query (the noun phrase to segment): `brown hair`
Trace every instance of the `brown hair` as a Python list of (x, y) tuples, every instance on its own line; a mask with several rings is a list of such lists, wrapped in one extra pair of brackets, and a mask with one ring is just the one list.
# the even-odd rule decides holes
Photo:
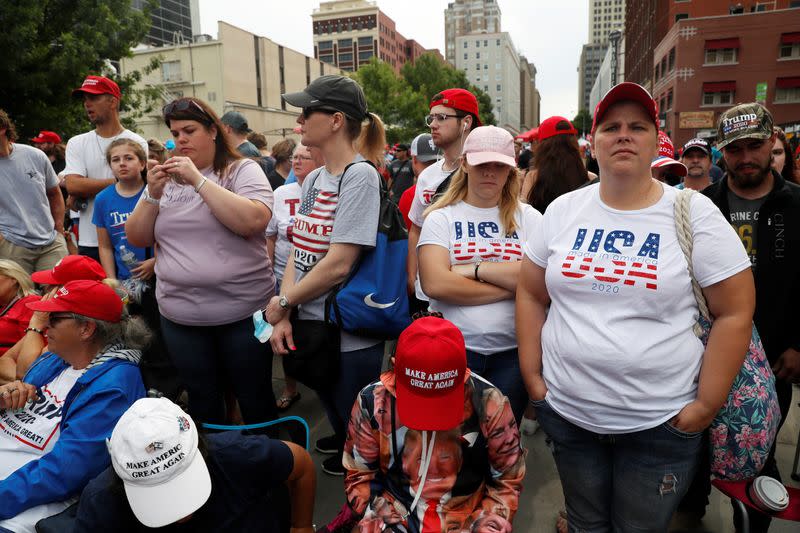
[[(216, 128), (217, 134), (214, 140), (215, 150), (213, 161), (213, 170), (222, 178), (230, 164), (243, 158), (238, 152), (227, 135), (219, 118), (211, 107), (200, 99), (192, 97), (182, 97), (165, 106), (164, 120), (167, 126), (171, 128), (170, 120), (191, 120), (201, 123), (208, 132), (212, 126)], [(176, 104), (184, 109), (178, 110), (173, 107), (168, 113), (167, 109)], [(183, 106), (179, 105), (183, 102), (187, 102)]]
[(382, 121), (379, 116), (373, 113), (369, 112), (366, 118), (366, 123), (343, 114), (346, 120), (346, 129), (349, 139), (356, 141), (356, 151), (366, 159), (370, 161), (378, 167), (382, 166), (384, 150), (386, 143), (385, 129)]
[[(506, 235), (516, 230), (515, 214), (520, 204), (519, 198), (520, 180), (517, 167), (510, 167), (506, 183), (502, 190), (498, 206), (501, 224)], [(458, 203), (466, 198), (468, 190), (468, 174), (465, 168), (465, 164), (464, 162), (452, 177), (445, 193), (425, 210), (424, 215), (426, 216), (434, 210)]]
[(148, 149), (148, 158), (152, 158), (157, 160), (161, 165), (166, 159), (166, 147), (158, 140), (154, 138), (147, 139)]
[(536, 156), (533, 160), (532, 168), (536, 171), (536, 181), (528, 194), (527, 202), (543, 214), (550, 204), (558, 197), (579, 187), (588, 181), (588, 173), (581, 159), (578, 143), (575, 135), (560, 134), (540, 141), (536, 150)]
[(268, 148), (268, 145), (266, 137), (263, 133), (251, 132), (247, 136), (247, 140), (253, 144), (259, 150)]
[(284, 139), (273, 145), (271, 154), (275, 161), (276, 165), (291, 160), (295, 147), (296, 149), (297, 143), (292, 139)]
[(8, 141), (13, 142), (17, 140), (17, 134), (14, 123), (11, 120), (7, 113), (2, 109), (0, 109), (0, 129), (5, 129)]
[(121, 139), (114, 140), (108, 147), (106, 151), (106, 159), (108, 164), (111, 165), (111, 153), (114, 148), (121, 146), (125, 146), (130, 147), (139, 160), (145, 166), (147, 162), (147, 155), (142, 147), (134, 140), (127, 138), (119, 138)]
[(787, 139), (784, 131), (779, 127), (774, 127), (773, 130), (777, 137), (776, 141), (782, 143), (785, 155), (785, 162), (783, 167), (779, 172), (784, 179), (791, 182), (800, 183), (800, 182), (796, 181), (795, 174), (796, 163), (792, 153), (792, 149)]

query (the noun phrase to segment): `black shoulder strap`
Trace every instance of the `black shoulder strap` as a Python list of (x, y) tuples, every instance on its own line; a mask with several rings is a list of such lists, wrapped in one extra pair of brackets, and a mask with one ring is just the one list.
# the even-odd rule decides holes
[(379, 181), (381, 188), (382, 192), (384, 192), (385, 184), (383, 179), (378, 171), (376, 166), (372, 161), (364, 159), (365, 160), (356, 161), (349, 164), (345, 167), (340, 178), (338, 186), (337, 195), (340, 195), (342, 185), (345, 176), (347, 172), (351, 167), (360, 163), (366, 163), (373, 167), (379, 175)]
[(436, 192), (433, 198), (431, 203), (435, 202), (441, 196), (446, 192), (448, 188), (452, 178), (457, 171), (458, 167), (457, 169), (453, 170), (437, 188)]

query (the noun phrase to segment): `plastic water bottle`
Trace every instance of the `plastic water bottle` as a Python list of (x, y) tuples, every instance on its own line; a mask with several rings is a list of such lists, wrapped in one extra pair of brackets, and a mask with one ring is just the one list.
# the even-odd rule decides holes
[[(141, 303), (142, 293), (147, 289), (147, 285), (144, 281), (134, 277), (129, 277), (131, 278), (122, 281), (122, 285), (128, 293), (130, 298), (134, 302)], [(130, 250), (122, 243), (119, 248), (120, 259), (129, 271), (132, 272), (132, 269), (138, 266), (139, 262), (134, 252)]]
[(135, 255), (134, 252), (126, 248), (125, 244), (121, 244), (119, 247), (120, 258), (125, 266), (129, 271), (137, 266), (138, 260)]

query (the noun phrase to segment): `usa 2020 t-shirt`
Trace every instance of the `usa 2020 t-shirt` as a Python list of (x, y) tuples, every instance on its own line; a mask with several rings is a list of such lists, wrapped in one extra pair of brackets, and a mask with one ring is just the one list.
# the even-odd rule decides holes
[[(677, 189), (662, 184), (663, 194), (657, 204), (641, 210), (623, 211), (611, 208), (601, 201), (599, 184), (582, 188), (558, 198), (546, 210), (540, 229), (526, 244), (525, 253), (534, 263), (546, 269), (546, 286), (552, 301), (542, 332), (543, 377), (548, 388), (547, 401), (560, 415), (580, 427), (598, 433), (624, 433), (652, 428), (668, 420), (695, 398), (704, 347), (692, 330), (698, 315), (686, 261), (678, 243), (673, 212)], [(691, 200), (690, 211), (694, 247), (693, 270), (701, 287), (708, 287), (749, 268), (750, 262), (737, 236), (716, 206), (706, 197), (697, 193)]]
[[(520, 203), (515, 214), (516, 229), (508, 234), (501, 225), (499, 207), (479, 208), (462, 201), (432, 212), (425, 218), (417, 248), (427, 245), (436, 245), (449, 249), (451, 265), (474, 263), (479, 260), (490, 262), (509, 262), (522, 260), (522, 246), (536, 231), (542, 215), (530, 205)], [(484, 354), (495, 353), (512, 349), (517, 346), (514, 324), (515, 304), (513, 299), (473, 306), (453, 304), (430, 298), (430, 310), (441, 312), (446, 319), (452, 322), (462, 331), (467, 349)]]

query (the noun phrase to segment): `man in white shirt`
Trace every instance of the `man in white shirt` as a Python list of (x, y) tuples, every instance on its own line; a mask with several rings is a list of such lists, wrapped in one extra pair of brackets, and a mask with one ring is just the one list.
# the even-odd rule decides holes
[(410, 222), (408, 240), (407, 270), (409, 293), (413, 289), (420, 300), (427, 300), (417, 282), (417, 246), (424, 218), (424, 211), (432, 204), (438, 189), (449, 176), (459, 168), (463, 142), (474, 127), (481, 126), (477, 99), (472, 93), (464, 89), (455, 88), (445, 90), (435, 95), (430, 102), (430, 112), (425, 121), (431, 129), (431, 134), (434, 144), (443, 152), (443, 158), (427, 168), (418, 176), (416, 189), (409, 213)]
[(99, 261), (98, 246), (96, 229), (92, 222), (95, 196), (108, 186), (116, 183), (112, 171), (106, 160), (106, 150), (113, 141), (122, 138), (130, 138), (139, 143), (147, 154), (148, 146), (143, 138), (122, 126), (119, 117), (119, 107), (121, 99), (121, 91), (115, 82), (105, 77), (88, 75), (81, 86), (72, 92), (73, 97), (82, 98), (89, 121), (95, 126), (94, 130), (72, 137), (68, 142), (66, 150), (66, 187), (72, 199), (72, 207), (82, 207), (80, 211), (78, 250), (81, 255), (86, 255)]

